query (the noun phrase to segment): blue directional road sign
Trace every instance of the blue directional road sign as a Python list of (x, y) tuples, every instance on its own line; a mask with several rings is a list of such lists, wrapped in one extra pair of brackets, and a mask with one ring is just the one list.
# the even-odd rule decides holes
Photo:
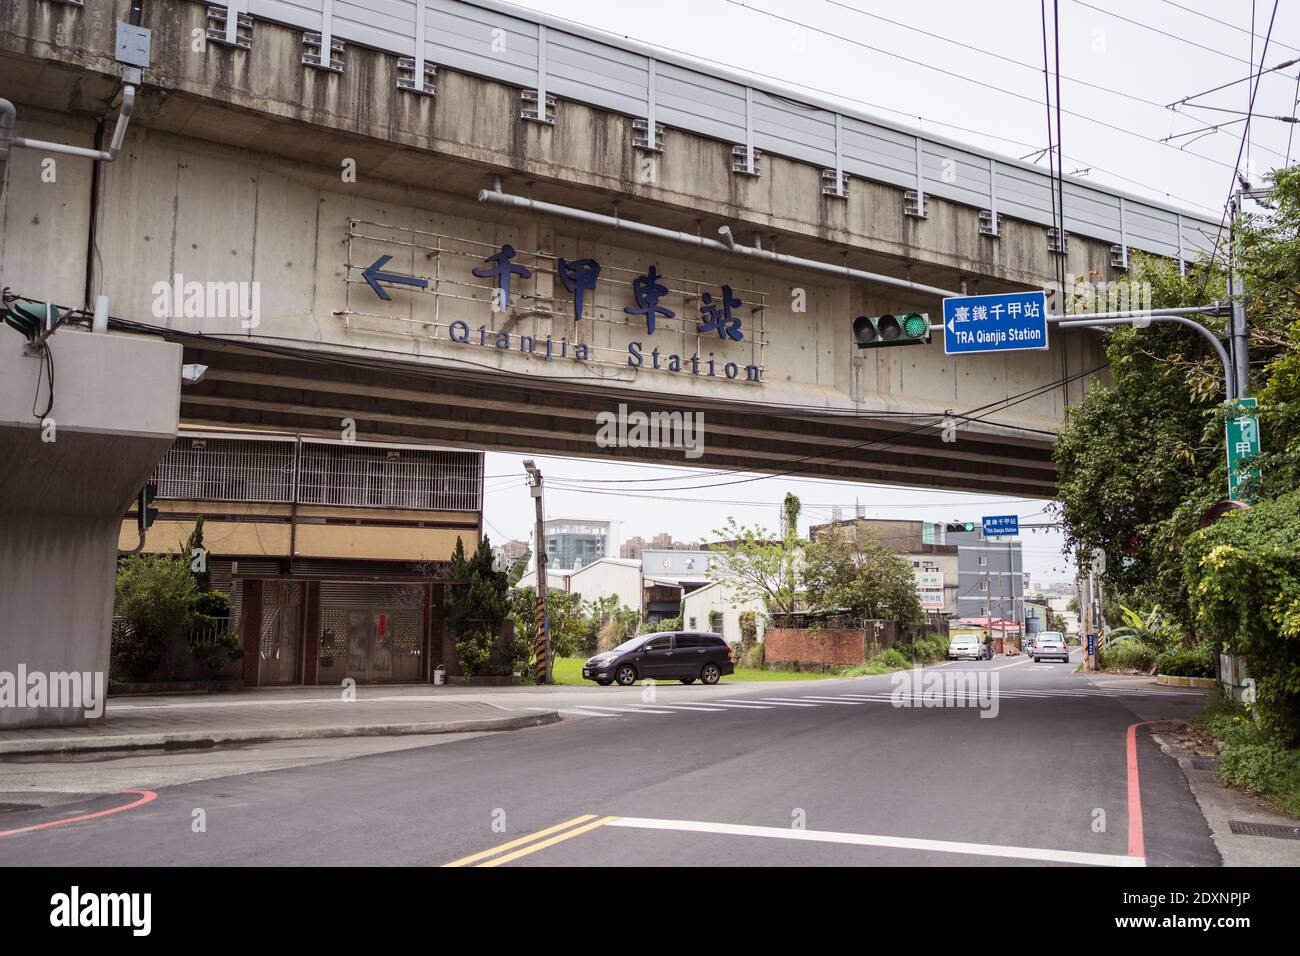
[(984, 537), (1015, 536), (1019, 533), (1017, 515), (1002, 515), (998, 516), (982, 516), (982, 529)]
[(382, 300), (390, 300), (388, 293), (379, 283), (383, 282), (406, 285), (421, 289), (427, 288), (428, 280), (419, 278), (383, 272), (383, 268), (392, 257), (388, 255), (383, 255), (362, 272), (362, 277)]
[(1046, 293), (1040, 289), (1035, 291), (947, 298), (943, 302), (944, 341), (946, 354), (965, 354), (1019, 350), (1042, 350), (1048, 348)]

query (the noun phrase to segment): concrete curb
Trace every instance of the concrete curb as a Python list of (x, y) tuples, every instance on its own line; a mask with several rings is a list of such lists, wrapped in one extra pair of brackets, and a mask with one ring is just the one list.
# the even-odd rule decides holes
[(1163, 675), (1157, 675), (1156, 678), (1157, 683), (1165, 685), (1198, 687), (1205, 688), (1213, 687), (1218, 681), (1214, 678), (1209, 678)]
[(226, 744), (373, 736), (395, 736), (514, 730), (554, 723), (563, 719), (557, 711), (543, 711), (538, 713), (505, 717), (367, 725), (273, 729), (234, 729), (226, 731), (148, 734), (127, 734), (0, 741), (0, 756), (83, 753), (151, 749), (177, 750), (210, 748)]

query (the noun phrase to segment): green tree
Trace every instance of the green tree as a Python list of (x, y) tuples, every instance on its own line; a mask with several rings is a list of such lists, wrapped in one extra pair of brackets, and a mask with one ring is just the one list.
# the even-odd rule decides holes
[(119, 563), (115, 584), (114, 615), (127, 623), (125, 630), (114, 642), (112, 648), (113, 668), (120, 676), (130, 680), (147, 679), (162, 661), (169, 647), (189, 630), (194, 618), (192, 608), (197, 592), (194, 578), (187, 565), (169, 555), (138, 554), (126, 557)]
[(897, 553), (880, 544), (875, 535), (862, 524), (849, 527), (837, 526), (812, 541), (805, 549), (802, 571), (803, 590), (810, 609), (816, 611), (846, 610), (864, 618), (896, 621), (903, 631), (911, 630), (924, 622), (925, 616), (918, 597), (911, 563)]
[(709, 571), (710, 580), (730, 584), (737, 600), (743, 602), (754, 600), (762, 601), (769, 615), (776, 613), (791, 613), (797, 609), (797, 569), (799, 549), (803, 543), (792, 530), (788, 530), (784, 541), (775, 540), (764, 528), (741, 526), (729, 516), (727, 525), (712, 532), (721, 541), (709, 547), (713, 558)]
[[(551, 590), (548, 601), (548, 612), (550, 623), (552, 656), (559, 657), (589, 656), (594, 650), (598, 624), (586, 611), (580, 594)], [(510, 617), (515, 623), (516, 631), (531, 649), (536, 645), (536, 609), (537, 593), (535, 588), (528, 586), (510, 591)]]
[(198, 515), (193, 529), (182, 549), (183, 561), (195, 577), (196, 589), (200, 592), (211, 592), (211, 576), (208, 560), (209, 556), (204, 544), (204, 515)]
[[(467, 558), (462, 540), (459, 536), (450, 562), (451, 594), (447, 606), (447, 624), (455, 638), (457, 657), (463, 674), (471, 676), (509, 668), (504, 672), (508, 674), (516, 662), (512, 659), (502, 660), (499, 649), (501, 626), (508, 612), (508, 591), (507, 574), (494, 570), (494, 560), (489, 540), (486, 536), (480, 541), (473, 555)], [(505, 656), (513, 659), (518, 649), (508, 648)]]

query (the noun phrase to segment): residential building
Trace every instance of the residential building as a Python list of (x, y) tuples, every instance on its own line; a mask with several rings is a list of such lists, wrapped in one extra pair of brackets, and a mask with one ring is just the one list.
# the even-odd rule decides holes
[(547, 557), (548, 571), (571, 570), (582, 567), (602, 558), (614, 556), (617, 552), (617, 522), (605, 520), (558, 518), (547, 520), (544, 525), (545, 545)]
[(510, 540), (493, 548), (494, 554), (500, 568), (507, 569), (516, 561), (530, 553), (529, 542), (520, 540)]
[(809, 538), (814, 541), (835, 527), (847, 528), (860, 527), (870, 532), (878, 543), (898, 553), (912, 564), (917, 593), (923, 608), (929, 615), (955, 617), (963, 609), (958, 599), (960, 592), (960, 551), (956, 544), (937, 543), (926, 540), (926, 521), (856, 518), (810, 526)]
[(249, 685), (337, 683), (346, 678), (372, 682), (429, 680), (435, 667), (445, 662), (454, 673), (455, 653), (442, 621), (450, 557), (459, 538), (470, 552), (482, 535), (483, 453), (418, 445), (334, 440), (271, 433), (183, 430), (155, 470), (157, 517), (141, 543), (134, 511), (128, 514), (120, 529), (119, 550), (179, 554), (201, 515), (204, 520), (203, 541), (213, 588), (231, 595), (230, 629), (240, 634), (245, 653), (243, 679)]
[(662, 532), (657, 534), (648, 542), (642, 537), (638, 535), (627, 539), (620, 547), (620, 557), (627, 559), (633, 559), (640, 560), (647, 548), (657, 550), (700, 550), (700, 542), (675, 542), (670, 533)]
[(925, 522), (923, 539), (934, 544), (956, 546), (959, 560), (957, 605), (959, 618), (985, 617), (1002, 618), (1019, 623), (1024, 621), (1024, 599), (1026, 578), (1020, 540), (1007, 537), (985, 538), (979, 524), (971, 531), (947, 531), (944, 524)]
[(645, 595), (643, 603), (645, 619), (651, 621), (677, 617), (680, 612), (682, 598), (687, 594), (712, 582), (709, 572), (717, 556), (703, 550), (647, 549), (642, 554), (641, 565)]

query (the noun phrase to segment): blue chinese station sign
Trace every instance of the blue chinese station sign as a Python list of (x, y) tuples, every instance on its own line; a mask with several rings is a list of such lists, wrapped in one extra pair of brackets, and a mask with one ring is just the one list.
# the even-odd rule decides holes
[(1035, 291), (945, 298), (943, 302), (944, 345), (946, 354), (965, 354), (1027, 350), (1043, 350), (1048, 348), (1046, 293), (1040, 289)]
[(982, 516), (982, 532), (984, 537), (1015, 536), (1019, 534), (1018, 515), (999, 515), (997, 516)]

